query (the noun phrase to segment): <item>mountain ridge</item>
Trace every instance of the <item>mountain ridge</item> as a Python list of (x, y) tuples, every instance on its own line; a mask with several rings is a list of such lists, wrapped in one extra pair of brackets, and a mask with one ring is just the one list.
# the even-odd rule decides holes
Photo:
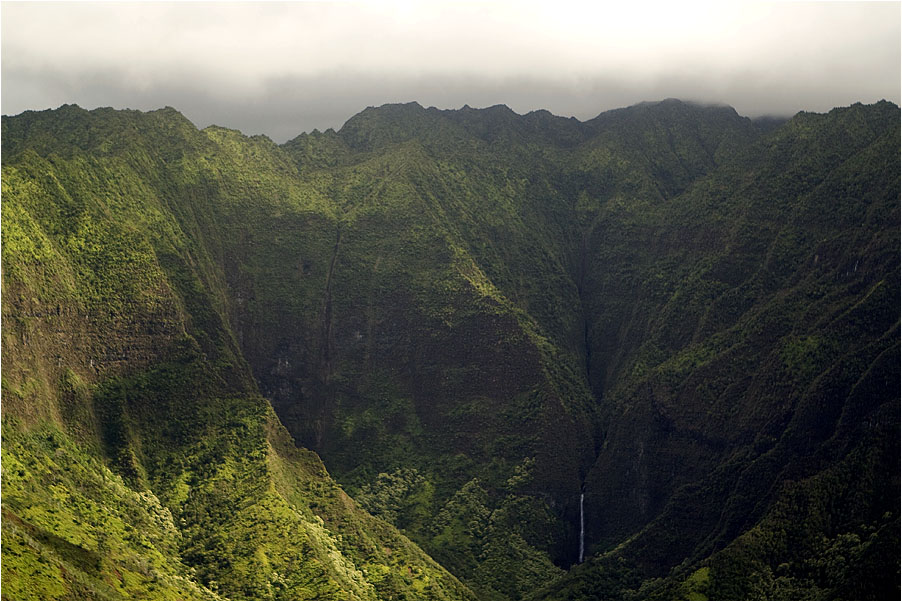
[[(891, 407), (898, 407), (898, 379), (893, 380), (894, 291), (898, 292), (898, 155), (899, 108), (888, 102), (805, 115), (762, 128), (733, 110), (668, 100), (604, 113), (586, 123), (538, 112), (520, 116), (505, 107), (444, 111), (412, 104), (366, 109), (335, 132), (303, 134), (282, 145), (222, 128), (198, 129), (170, 109), (152, 113), (75, 110), (3, 119), (4, 213), (16, 225), (4, 228), (4, 317), (17, 326), (3, 337), (8, 358), (46, 317), (48, 273), (29, 266), (53, 265), (72, 292), (89, 276), (124, 300), (149, 298), (148, 310), (126, 302), (104, 324), (148, 313), (164, 337), (190, 333), (185, 352), (201, 389), (263, 394), (271, 405), (296, 442), (317, 450), (338, 480), (369, 512), (387, 519), (483, 597), (626, 597), (853, 592), (885, 557), (895, 514)], [(90, 423), (105, 431), (95, 452), (138, 489), (149, 486), (177, 515), (182, 487), (142, 445), (158, 424), (159, 374), (180, 373), (179, 363), (166, 362), (135, 379), (136, 359), (159, 345), (124, 343), (121, 382), (95, 383), (84, 358), (43, 348), (31, 352), (47, 376), (35, 380), (19, 361), (4, 372), (4, 425), (32, 413), (35, 385), (44, 398), (80, 399), (62, 418), (51, 402), (48, 417), (91, 447)], [(811, 528), (851, 557), (871, 559), (831, 576), (812, 568), (822, 540), (807, 534), (794, 553), (763, 546), (796, 510), (785, 496), (825, 495), (809, 485), (856, 466), (886, 479), (886, 486), (862, 485), (863, 504), (844, 505), (836, 521)], [(334, 567), (338, 590), (347, 595), (425, 595), (421, 585), (384, 581)], [(211, 568), (213, 541), (192, 526), (193, 546), (182, 551), (207, 585), (236, 569)], [(104, 258), (117, 252), (171, 289), (136, 288)], [(279, 468), (274, 481), (295, 509), (311, 502), (287, 484), (292, 469)], [(589, 561), (564, 573), (576, 560), (583, 492)], [(102, 288), (75, 296), (75, 307), (104, 308)], [(285, 578), (260, 574), (249, 580), (273, 597)], [(749, 553), (758, 582), (734, 572), (732, 563)], [(817, 428), (819, 399), (844, 419)], [(753, 483), (778, 483), (796, 483), (761, 499)], [(434, 596), (465, 595), (451, 577)], [(84, 232), (106, 233), (89, 253)], [(80, 327), (68, 335), (74, 343), (96, 336)], [(144, 239), (134, 253), (111, 242)], [(30, 210), (38, 182), (50, 192)], [(217, 396), (196, 407), (233, 407)], [(52, 356), (74, 373), (57, 378)], [(873, 423), (890, 438), (874, 438), (864, 426)], [(443, 574), (422, 559), (415, 562), (432, 576)], [(209, 441), (229, 439), (224, 422)], [(340, 551), (359, 567), (359, 551)], [(315, 528), (309, 542), (331, 541)], [(263, 420), (252, 410), (244, 429)], [(74, 230), (63, 218), (84, 215)], [(881, 580), (872, 593), (895, 591)], [(724, 521), (704, 515), (720, 507)], [(839, 353), (840, 339), (855, 353)]]

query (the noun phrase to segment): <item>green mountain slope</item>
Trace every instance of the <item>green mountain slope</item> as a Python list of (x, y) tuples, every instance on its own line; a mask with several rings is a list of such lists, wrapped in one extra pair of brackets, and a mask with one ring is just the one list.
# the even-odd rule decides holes
[[(4, 481), (3, 580), (5, 597), (194, 598), (466, 598), (470, 592), (392, 527), (360, 510), (328, 476), (317, 455), (297, 449), (258, 390), (229, 325), (220, 233), (215, 230), (215, 204), (232, 202), (248, 183), (242, 177), (256, 167), (249, 158), (235, 166), (217, 132), (202, 134), (173, 110), (137, 115), (69, 108), (4, 121), (4, 141), (22, 136), (15, 128), (29, 129), (28, 143), (4, 153), (3, 192), (3, 341)], [(304, 202), (281, 183), (278, 163), (269, 179), (255, 179), (251, 186), (283, 191), (286, 205)], [(198, 180), (202, 169), (229, 174), (211, 184)]]
[[(145, 113), (69, 108), (3, 119), (3, 394), (4, 470), (4, 597), (100, 597), (451, 598), (791, 597), (882, 597), (898, 595), (899, 465), (899, 108), (886, 102), (760, 126), (731, 110), (666, 100), (607, 112), (585, 123), (540, 111), (521, 116), (504, 107), (442, 111), (413, 103), (366, 109), (336, 131), (302, 135), (284, 145), (217, 127), (199, 131), (172, 109)], [(578, 564), (582, 534), (588, 561)]]
[[(671, 201), (627, 218), (605, 213), (593, 232), (598, 264), (629, 266), (628, 275), (595, 270), (587, 289), (623, 300), (620, 310), (604, 302), (590, 323), (591, 337), (612, 352), (594, 353), (590, 374), (596, 395), (605, 399), (605, 444), (586, 480), (587, 538), (602, 556), (544, 594), (553, 597), (678, 596), (672, 585), (704, 565), (707, 592), (714, 597), (845, 597), (872, 572), (880, 577), (862, 591), (898, 592), (898, 569), (880, 574), (872, 563), (888, 562), (886, 557), (865, 562), (846, 554), (830, 570), (810, 570), (836, 537), (866, 538), (881, 533), (874, 549), (897, 542), (898, 508), (899, 206), (898, 107), (884, 104), (836, 110), (827, 115), (799, 115), (777, 132), (761, 139)], [(620, 242), (609, 234), (629, 227), (635, 221), (657, 224)], [(873, 475), (855, 484), (835, 480), (840, 473)], [(668, 577), (661, 585), (649, 577)]]

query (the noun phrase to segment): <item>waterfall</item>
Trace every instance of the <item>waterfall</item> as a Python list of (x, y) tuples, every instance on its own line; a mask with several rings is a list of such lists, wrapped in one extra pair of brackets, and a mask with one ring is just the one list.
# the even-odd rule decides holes
[(579, 547), (579, 563), (582, 563), (584, 559), (584, 514), (583, 507), (584, 497), (584, 493), (581, 492), (580, 497), (580, 524)]

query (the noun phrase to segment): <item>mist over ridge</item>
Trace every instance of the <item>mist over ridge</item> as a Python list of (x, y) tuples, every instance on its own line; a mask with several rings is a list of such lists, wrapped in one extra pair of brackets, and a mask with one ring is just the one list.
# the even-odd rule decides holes
[(332, 3), (72, 4), (10, 3), (2, 6), (2, 104), (5, 115), (74, 102), (86, 107), (112, 106), (145, 109), (175, 105), (200, 127), (218, 123), (250, 133), (263, 133), (280, 142), (305, 130), (336, 128), (364, 106), (417, 99), (425, 105), (446, 108), (507, 104), (521, 114), (541, 108), (586, 121), (602, 111), (650, 99), (670, 97), (725, 102), (751, 118), (766, 114), (791, 115), (801, 110), (821, 112), (855, 102), (900, 101), (900, 9), (897, 3), (637, 3), (626, 5), (577, 2), (410, 3)]

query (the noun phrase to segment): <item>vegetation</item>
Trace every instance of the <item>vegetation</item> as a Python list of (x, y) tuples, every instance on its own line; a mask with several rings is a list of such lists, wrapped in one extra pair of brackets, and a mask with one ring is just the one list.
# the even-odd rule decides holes
[[(505, 107), (443, 111), (412, 104), (366, 109), (337, 132), (305, 134), (283, 145), (216, 126), (199, 131), (172, 108), (147, 113), (70, 107), (3, 118), (3, 597), (10, 598), (483, 598), (886, 598), (899, 596), (899, 108), (887, 102), (796, 116), (783, 124), (751, 122), (728, 109), (667, 100), (608, 112), (584, 123), (540, 111), (520, 117)], [(585, 523), (586, 562), (577, 565), (581, 523)]]
[[(91, 113), (67, 107), (59, 111), (4, 121), (4, 140), (18, 140), (10, 130), (31, 117), (36, 131), (45, 125), (61, 128), (43, 157), (30, 146), (4, 166), (3, 243), (4, 288), (3, 453), (3, 583), (6, 598), (254, 598), (321, 599), (470, 598), (472, 593), (392, 527), (359, 510), (328, 475), (315, 454), (298, 450), (258, 390), (229, 324), (229, 299), (223, 274), (221, 239), (213, 230), (212, 189), (197, 185), (198, 163), (227, 160), (235, 138), (216, 130), (203, 135), (172, 110), (149, 114)], [(270, 188), (281, 202), (301, 203), (294, 190), (248, 175), (253, 154), (238, 147), (243, 156), (232, 171), (239, 194), (249, 185)], [(212, 139), (223, 147), (214, 153)]]

